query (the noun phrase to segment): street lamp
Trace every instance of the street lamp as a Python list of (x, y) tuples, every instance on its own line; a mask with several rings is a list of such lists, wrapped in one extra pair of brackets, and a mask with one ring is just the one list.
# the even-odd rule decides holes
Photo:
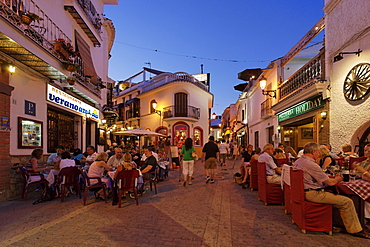
[(152, 107), (154, 110), (154, 112), (161, 116), (161, 111), (157, 110), (156, 111), (157, 104), (156, 100), (153, 100), (152, 103)]
[(263, 76), (262, 76), (259, 82), (260, 83), (260, 87), (262, 91), (262, 94), (265, 95), (269, 96), (270, 97), (276, 98), (276, 90), (264, 90), (266, 87), (267, 83), (267, 79)]
[(9, 65), (9, 71), (11, 75), (14, 73), (15, 73), (16, 67), (12, 65)]

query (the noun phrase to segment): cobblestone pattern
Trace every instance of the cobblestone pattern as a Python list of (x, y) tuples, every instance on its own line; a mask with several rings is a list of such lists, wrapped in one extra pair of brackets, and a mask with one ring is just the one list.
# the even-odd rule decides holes
[(196, 165), (195, 178), (191, 186), (183, 187), (178, 178), (178, 171), (171, 172), (169, 180), (159, 183), (157, 196), (150, 190), (140, 198), (138, 207), (133, 199), (124, 199), (122, 208), (100, 201), (95, 201), (91, 193), (88, 199), (88, 205), (84, 207), (82, 201), (76, 196), (69, 196), (63, 204), (58, 200), (32, 205), (40, 192), (31, 192), (28, 200), (15, 199), (0, 203), (0, 246), (144, 246), (213, 246), (337, 246), (370, 246), (370, 240), (355, 238), (347, 234), (336, 233), (332, 236), (319, 232), (309, 232), (303, 235), (295, 224), (291, 224), (291, 217), (284, 214), (284, 207), (279, 205), (265, 206), (257, 198), (257, 191), (252, 192), (248, 189), (243, 190), (240, 186), (233, 182), (232, 176), (238, 169), (231, 170), (232, 163), (228, 161), (228, 170), (217, 170), (217, 178), (215, 184), (206, 184), (203, 167), (199, 161)]

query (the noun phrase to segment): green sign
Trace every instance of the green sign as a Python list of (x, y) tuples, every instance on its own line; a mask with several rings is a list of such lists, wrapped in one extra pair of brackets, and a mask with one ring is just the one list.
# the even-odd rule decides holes
[(278, 121), (281, 122), (286, 120), (297, 116), (308, 112), (318, 108), (324, 106), (325, 102), (321, 96), (318, 97), (311, 100), (302, 102), (295, 106), (287, 109), (283, 111), (278, 114)]

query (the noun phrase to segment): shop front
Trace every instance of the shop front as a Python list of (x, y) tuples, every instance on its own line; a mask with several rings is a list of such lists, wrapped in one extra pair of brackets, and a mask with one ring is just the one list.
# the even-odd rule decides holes
[(327, 117), (327, 103), (321, 95), (313, 98), (302, 101), (288, 108), (277, 113), (278, 119), (278, 138), (284, 145), (293, 147), (297, 152), (308, 142), (327, 143), (329, 139), (328, 133), (329, 131), (329, 127)]
[(48, 101), (47, 110), (47, 152), (51, 153), (55, 152), (55, 147), (58, 145), (63, 145), (67, 150), (72, 151), (76, 148), (79, 148), (83, 150), (89, 145), (96, 146), (99, 135), (98, 129), (99, 111), (98, 109), (63, 91), (49, 84), (47, 85), (47, 103)]

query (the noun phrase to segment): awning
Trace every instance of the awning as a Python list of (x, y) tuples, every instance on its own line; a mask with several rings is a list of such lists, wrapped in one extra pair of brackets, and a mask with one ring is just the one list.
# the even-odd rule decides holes
[(132, 103), (135, 103), (140, 102), (140, 99), (135, 97), (136, 98), (133, 98), (129, 100), (128, 100), (125, 102), (126, 106), (127, 106)]
[(124, 108), (125, 107), (125, 103), (120, 103), (116, 105), (111, 108), (116, 109)]

